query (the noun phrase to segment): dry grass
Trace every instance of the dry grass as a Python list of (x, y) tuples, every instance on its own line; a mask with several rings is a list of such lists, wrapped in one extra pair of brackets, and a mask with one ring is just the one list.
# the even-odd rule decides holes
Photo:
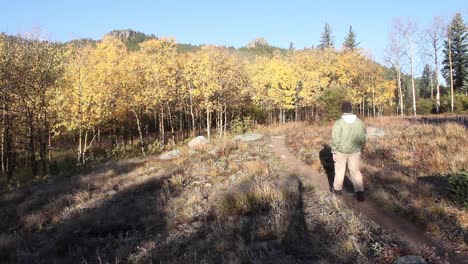
[[(183, 157), (169, 161), (161, 161), (156, 157), (139, 158), (105, 164), (91, 173), (76, 175), (69, 178), (5, 194), (0, 197), (0, 262), (25, 263), (73, 263), (77, 262), (100, 263), (298, 263), (306, 261), (329, 263), (371, 263), (390, 249), (398, 249), (402, 246), (374, 225), (354, 213), (329, 194), (317, 191), (311, 186), (302, 186), (301, 179), (281, 171), (281, 166), (271, 151), (268, 135), (273, 134), (264, 128), (265, 137), (261, 141), (248, 143), (216, 139), (212, 141), (213, 149), (199, 149), (197, 154), (189, 153), (187, 148), (181, 147)], [(376, 243), (385, 249), (378, 251), (371, 247)], [(400, 253), (389, 254), (391, 260)], [(315, 144), (319, 142), (316, 138), (309, 144)], [(305, 156), (308, 150), (302, 149)]]
[[(453, 203), (449, 197), (447, 179), (448, 175), (464, 170), (468, 170), (468, 138), (465, 124), (446, 122), (441, 119), (436, 122), (429, 122), (430, 119), (419, 119), (388, 117), (383, 118), (367, 119), (365, 123), (385, 130), (386, 134), (384, 138), (369, 138), (363, 156), (364, 167), (363, 172), (369, 195), (386, 207), (416, 221), (430, 232), (446, 240), (453, 242), (461, 250), (466, 250), (467, 244), (465, 232), (468, 226), (466, 210)], [(318, 126), (302, 124), (295, 124), (291, 126), (285, 126), (280, 129), (287, 135), (286, 140), (289, 148), (303, 160), (312, 165), (318, 167), (324, 174), (329, 161), (320, 158), (320, 154), (331, 142), (331, 126)]]

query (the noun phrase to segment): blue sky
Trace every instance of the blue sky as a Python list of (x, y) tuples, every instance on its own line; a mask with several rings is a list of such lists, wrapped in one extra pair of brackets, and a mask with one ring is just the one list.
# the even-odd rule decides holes
[(290, 41), (298, 48), (308, 47), (318, 44), (325, 22), (329, 23), (335, 36), (335, 46), (340, 47), (351, 24), (354, 29), (361, 47), (370, 50), (378, 61), (382, 60), (393, 18), (411, 16), (423, 28), (437, 15), (452, 17), (455, 12), (461, 12), (466, 21), (468, 16), (468, 2), (464, 0), (418, 0), (372, 1), (368, 0), (342, 1), (335, 0), (323, 1), (247, 1), (243, 0), (231, 1), (153, 1), (89, 0), (77, 1), (65, 0), (59, 1), (43, 0), (0, 0), (0, 31), (12, 34), (28, 32), (35, 28), (39, 28), (53, 40), (65, 41), (76, 38), (87, 37), (97, 39), (113, 29), (133, 29), (158, 36), (173, 36), (178, 42), (197, 44), (207, 43), (239, 47), (244, 45), (254, 38), (260, 36), (266, 38), (270, 44), (282, 47), (288, 47)]

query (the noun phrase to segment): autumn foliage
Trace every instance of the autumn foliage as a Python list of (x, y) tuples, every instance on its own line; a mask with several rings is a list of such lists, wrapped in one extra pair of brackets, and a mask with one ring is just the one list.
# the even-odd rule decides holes
[(323, 99), (328, 91), (338, 89), (342, 97), (352, 101), (361, 114), (382, 114), (385, 105), (393, 104), (395, 83), (384, 78), (384, 68), (357, 51), (327, 49), (277, 50), (271, 55), (256, 56), (233, 49), (216, 46), (206, 45), (193, 52), (177, 52), (175, 40), (169, 39), (150, 39), (140, 43), (138, 49), (130, 51), (120, 39), (110, 36), (105, 37), (95, 45), (89, 43), (64, 45), (41, 40), (38, 36), (22, 37), (0, 36), (0, 102), (2, 111), (1, 134), (2, 144), (1, 159), (2, 171), (11, 176), (17, 165), (30, 165), (34, 175), (46, 175), (54, 158), (52, 154), (55, 143), (66, 137), (73, 143), (77, 164), (85, 163), (89, 152), (95, 145), (104, 143), (105, 139), (115, 145), (135, 136), (142, 154), (146, 154), (149, 144), (157, 140), (161, 145), (172, 144), (185, 137), (206, 133), (210, 138), (214, 130), (219, 138), (225, 135), (232, 121), (248, 117), (256, 122), (285, 122), (291, 120), (313, 120), (328, 117), (326, 113), (330, 102)]

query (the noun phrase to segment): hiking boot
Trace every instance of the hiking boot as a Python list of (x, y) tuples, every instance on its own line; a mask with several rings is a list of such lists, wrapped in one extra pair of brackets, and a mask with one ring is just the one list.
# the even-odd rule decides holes
[(342, 195), (342, 191), (340, 190), (336, 190), (333, 188), (331, 188), (331, 192), (336, 195)]
[(356, 192), (356, 197), (358, 202), (362, 202), (365, 201), (364, 193), (363, 191), (360, 191)]

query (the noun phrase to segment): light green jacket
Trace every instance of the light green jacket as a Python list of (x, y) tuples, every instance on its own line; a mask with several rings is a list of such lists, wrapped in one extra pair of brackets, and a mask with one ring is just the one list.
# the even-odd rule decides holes
[(332, 146), (331, 148), (333, 153), (342, 153), (349, 154), (358, 152), (362, 150), (366, 141), (366, 129), (363, 124), (362, 121), (353, 114), (343, 114), (341, 118), (334, 123), (332, 135)]

